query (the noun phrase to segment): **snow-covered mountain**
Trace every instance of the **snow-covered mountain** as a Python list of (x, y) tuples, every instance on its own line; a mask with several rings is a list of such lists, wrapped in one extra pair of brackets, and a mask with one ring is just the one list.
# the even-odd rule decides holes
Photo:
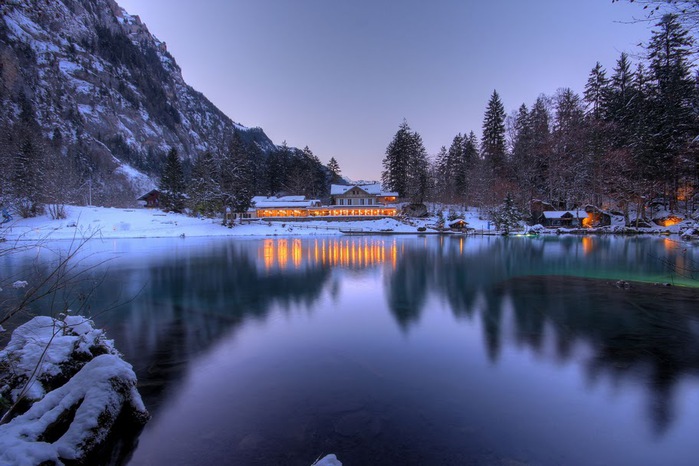
[(152, 35), (137, 16), (130, 15), (113, 0), (5, 0), (0, 2), (0, 124), (9, 129), (21, 117), (23, 108), (30, 106), (45, 138), (64, 147), (79, 147), (100, 176), (112, 183), (132, 182), (134, 193), (147, 186), (155, 176), (166, 152), (173, 146), (185, 160), (191, 160), (206, 151), (218, 152), (237, 130), (246, 142), (256, 144), (266, 155), (276, 147), (260, 128), (247, 128), (234, 122), (207, 99), (184, 81), (179, 67), (162, 42)]

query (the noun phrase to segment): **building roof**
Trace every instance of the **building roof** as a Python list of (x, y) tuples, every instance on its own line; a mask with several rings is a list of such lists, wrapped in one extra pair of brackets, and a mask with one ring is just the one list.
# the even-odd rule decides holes
[(582, 210), (572, 210), (568, 211), (544, 211), (542, 214), (544, 218), (551, 219), (559, 219), (564, 217), (577, 218), (584, 218), (588, 217), (587, 211)]
[(350, 190), (354, 188), (359, 188), (371, 195), (380, 196), (393, 196), (397, 197), (398, 193), (382, 191), (380, 183), (373, 183), (371, 184), (365, 184), (343, 185), (332, 184), (330, 194), (334, 196), (346, 194)]
[(321, 201), (314, 199), (306, 199), (305, 196), (254, 196), (252, 200), (254, 208), (305, 208), (319, 205)]
[(154, 189), (146, 193), (140, 197), (135, 200), (139, 201), (143, 201), (147, 200), (148, 197), (161, 194), (160, 193), (160, 191), (156, 189)]

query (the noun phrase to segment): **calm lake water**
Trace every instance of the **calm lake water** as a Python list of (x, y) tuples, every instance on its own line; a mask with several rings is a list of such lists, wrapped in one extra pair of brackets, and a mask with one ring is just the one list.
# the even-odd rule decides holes
[[(385, 236), (251, 239), (157, 239), (93, 241), (85, 265), (109, 258), (93, 276), (108, 270), (91, 303), (91, 312), (123, 303), (95, 317), (136, 371), (144, 400), (152, 415), (127, 462), (132, 465), (308, 465), (324, 454), (335, 453), (344, 465), (699, 465), (699, 295), (694, 288), (652, 285), (656, 282), (697, 286), (698, 282), (684, 275), (699, 262), (698, 250), (664, 238), (556, 237), (535, 238)], [(31, 253), (4, 260), (14, 271), (29, 266)], [(631, 281), (631, 288), (614, 286), (617, 280)]]

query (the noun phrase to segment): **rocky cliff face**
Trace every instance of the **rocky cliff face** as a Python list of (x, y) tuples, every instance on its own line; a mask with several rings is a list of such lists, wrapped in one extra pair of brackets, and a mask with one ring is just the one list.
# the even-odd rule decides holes
[(90, 171), (90, 179), (100, 179), (106, 186), (116, 184), (131, 185), (130, 191), (135, 193), (152, 186), (167, 151), (173, 146), (186, 162), (207, 151), (222, 151), (236, 130), (246, 142), (256, 144), (264, 155), (276, 148), (260, 128), (246, 128), (232, 121), (205, 97), (185, 83), (175, 59), (167, 52), (166, 44), (153, 36), (137, 16), (128, 15), (114, 0), (5, 0), (0, 3), (0, 125), (8, 132), (27, 113), (32, 113), (45, 139), (52, 142), (61, 152), (78, 154), (78, 169)]

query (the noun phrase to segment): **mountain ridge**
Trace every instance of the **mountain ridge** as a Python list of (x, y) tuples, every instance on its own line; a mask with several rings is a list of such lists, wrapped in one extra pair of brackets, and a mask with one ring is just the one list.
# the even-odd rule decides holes
[(249, 128), (235, 122), (208, 99), (185, 82), (179, 66), (167, 50), (167, 45), (152, 34), (138, 16), (129, 14), (113, 0), (54, 0), (16, 1), (0, 4), (0, 104), (0, 122), (8, 134), (21, 119), (23, 112), (32, 113), (45, 139), (55, 144), (64, 155), (71, 152), (79, 153), (78, 164), (83, 178), (95, 179), (111, 191), (123, 191), (122, 199), (153, 187), (168, 149), (175, 148), (187, 166), (204, 152), (221, 153), (226, 150), (235, 132), (247, 144), (255, 145), (263, 157), (278, 149), (261, 128)]

